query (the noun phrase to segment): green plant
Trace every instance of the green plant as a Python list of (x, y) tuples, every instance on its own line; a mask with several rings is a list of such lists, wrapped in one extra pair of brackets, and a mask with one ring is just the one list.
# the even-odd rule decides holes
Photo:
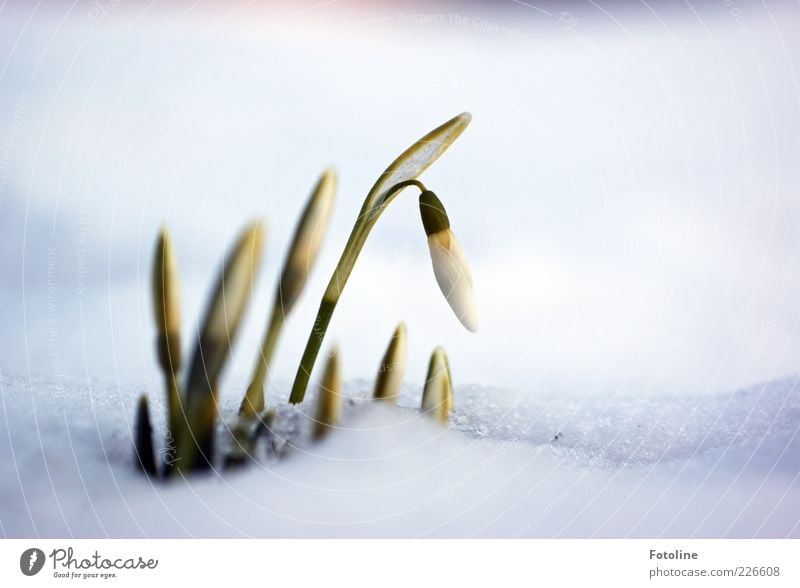
[[(420, 202), (423, 221), (432, 214), (428, 206), (423, 204), (422, 197), (427, 202), (432, 194), (417, 179), (460, 135), (471, 121), (470, 113), (462, 113), (427, 134), (399, 156), (381, 175), (366, 197), (344, 250), (324, 294), (294, 381), (290, 397), (290, 403), (299, 403), (303, 401), (310, 376), (334, 311), (360, 252), (370, 232), (382, 213), (401, 190), (414, 185), (423, 192)], [(452, 267), (445, 271), (437, 271), (437, 279), (445, 295), (459, 318), (469, 330), (477, 329), (477, 320), (474, 315), (474, 305), (465, 302), (472, 299), (471, 279), (457, 279), (454, 283), (462, 287), (469, 286), (468, 291), (452, 292), (453, 271), (459, 263), (464, 264), (463, 255), (446, 257), (438, 254), (441, 247), (437, 245), (437, 255), (433, 257), (434, 267), (443, 262)], [(447, 216), (442, 205), (441, 211), (445, 217), (431, 224), (431, 230), (440, 228)], [(463, 315), (464, 309), (470, 307), (473, 311)], [(447, 219), (447, 236), (452, 235)], [(430, 240), (427, 224), (425, 228)]]
[(184, 401), (185, 411), (185, 424), (177, 437), (177, 468), (182, 471), (204, 469), (211, 466), (214, 452), (218, 381), (236, 335), (251, 292), (261, 254), (264, 232), (261, 223), (255, 221), (245, 229), (235, 244), (222, 269), (204, 318), (189, 370)]
[[(181, 434), (183, 419), (180, 388), (178, 381), (178, 373), (181, 358), (179, 283), (176, 258), (170, 237), (166, 228), (162, 228), (158, 237), (154, 256), (153, 273), (153, 303), (156, 328), (157, 332), (156, 345), (158, 360), (164, 376), (167, 393), (167, 436), (174, 440)], [(166, 451), (165, 462), (171, 465), (175, 460), (175, 442)]]
[[(156, 331), (156, 350), (167, 393), (167, 431), (162, 472), (166, 476), (175, 471), (182, 474), (211, 467), (215, 459), (219, 380), (251, 294), (261, 256), (265, 230), (259, 221), (245, 228), (224, 260), (198, 333), (183, 389), (180, 385), (181, 351), (177, 261), (168, 231), (163, 227), (157, 240), (153, 268), (153, 296)], [(421, 191), (419, 201), (422, 223), (427, 236), (436, 281), (459, 320), (471, 331), (477, 330), (471, 275), (442, 203), (417, 178), (462, 133), (472, 118), (465, 112), (435, 129), (409, 148), (386, 169), (368, 195), (325, 293), (295, 378), (290, 399), (293, 404), (301, 402), (335, 306), (368, 235), (381, 213), (402, 189), (413, 186)], [(274, 351), (286, 319), (303, 290), (318, 253), (330, 218), (336, 187), (336, 174), (329, 168), (319, 178), (304, 209), (285, 260), (250, 383), (240, 405), (238, 415), (229, 422), (231, 443), (223, 462), (227, 465), (240, 464), (252, 456), (257, 440), (269, 429), (277, 414), (265, 409), (264, 386)], [(320, 387), (313, 436), (316, 440), (326, 435), (338, 420), (341, 406), (341, 380), (338, 352), (334, 349), (329, 356)], [(374, 392), (374, 398), (395, 403), (402, 381), (406, 351), (406, 328), (401, 322), (395, 331), (378, 372)], [(446, 356), (440, 347), (432, 356), (423, 398), (423, 411), (434, 413), (444, 423), (452, 406), (452, 387)], [(139, 398), (135, 420), (135, 453), (139, 467), (149, 475), (158, 475), (147, 397)]]

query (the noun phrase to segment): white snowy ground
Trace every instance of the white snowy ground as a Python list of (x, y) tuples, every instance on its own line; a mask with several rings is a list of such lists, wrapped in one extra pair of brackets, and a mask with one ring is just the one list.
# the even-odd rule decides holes
[[(173, 536), (244, 535), (305, 536), (799, 536), (797, 377), (800, 367), (800, 25), (797, 2), (572, 3), (504, 2), (323, 2), (194, 4), (113, 2), (36, 3), (0, 1), (0, 533), (8, 536)], [(261, 215), (268, 223), (267, 261), (225, 379), (224, 403), (233, 408), (248, 376), (292, 225), (319, 171), (333, 163), (341, 177), (330, 233), (307, 291), (289, 320), (274, 362), (273, 402), (283, 402), (323, 289), (368, 189), (390, 161), (420, 135), (464, 109), (473, 112), (473, 124), (423, 178), (443, 200), (473, 268), (481, 321), (478, 335), (465, 333), (436, 288), (414, 198), (397, 198), (370, 236), (331, 324), (328, 341), (340, 345), (346, 379), (371, 378), (397, 320), (409, 325), (409, 382), (419, 382), (433, 346), (446, 346), (458, 389), (452, 429), (445, 431), (405, 410), (358, 405), (349, 411), (343, 428), (320, 446), (299, 445), (281, 462), (165, 486), (153, 486), (133, 472), (129, 429), (137, 393), (161, 402), (149, 292), (151, 250), (160, 224), (170, 225), (180, 265), (184, 340), (188, 341), (223, 251), (246, 221)], [(419, 392), (411, 387), (404, 406), (415, 406)], [(351, 384), (350, 393), (362, 396), (368, 385)]]
[(800, 381), (794, 378), (715, 397), (670, 399), (546, 397), (531, 393), (526, 397), (483, 387), (459, 388), (452, 427), (445, 429), (411, 409), (420, 392), (408, 389), (398, 409), (363, 401), (366, 384), (355, 384), (341, 427), (318, 445), (307, 440), (308, 419), (301, 415), (293, 426), (289, 409), (275, 428), (301, 430), (281, 460), (266, 460), (239, 471), (215, 472), (188, 480), (154, 484), (134, 470), (130, 436), (133, 390), (99, 385), (55, 388), (45, 383), (3, 379), (0, 420), (9, 432), (0, 439), (0, 480), (0, 522), (5, 536), (146, 537), (528, 537), (800, 537), (800, 435)]

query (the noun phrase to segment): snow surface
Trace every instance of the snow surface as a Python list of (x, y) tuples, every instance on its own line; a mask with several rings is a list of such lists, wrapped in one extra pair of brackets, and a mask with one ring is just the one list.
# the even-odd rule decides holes
[[(4, 536), (149, 537), (800, 537), (800, 435), (800, 379), (790, 379), (715, 397), (663, 399), (546, 397), (532, 392), (525, 396), (476, 386), (458, 388), (452, 426), (445, 429), (411, 408), (419, 402), (419, 389), (407, 388), (397, 408), (365, 400), (365, 383), (353, 383), (341, 426), (318, 444), (309, 443), (307, 409), (281, 408), (275, 429), (288, 444), (280, 457), (264, 458), (236, 471), (221, 471), (165, 484), (152, 482), (134, 470), (130, 426), (136, 390), (99, 384), (60, 388), (41, 382), (26, 382), (3, 377), (1, 421), (9, 433), (0, 437), (0, 520)], [(163, 421), (163, 407), (155, 394), (155, 422)], [(235, 396), (227, 393), (226, 412), (235, 413)]]

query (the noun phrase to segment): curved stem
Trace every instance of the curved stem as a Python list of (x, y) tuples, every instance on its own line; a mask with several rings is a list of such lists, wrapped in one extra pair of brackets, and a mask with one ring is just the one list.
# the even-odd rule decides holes
[(415, 179), (410, 179), (398, 183), (389, 188), (382, 198), (367, 199), (355, 223), (347, 243), (338, 263), (335, 271), (329, 283), (324, 296), (334, 302), (334, 307), (338, 300), (370, 231), (381, 214), (392, 200), (404, 189), (410, 186), (417, 186), (422, 192), (427, 191), (423, 183)]
[(400, 182), (394, 185), (388, 190), (383, 198), (383, 200), (387, 203), (398, 193), (405, 188), (413, 185), (417, 187), (421, 192), (425, 192), (427, 190), (423, 183), (417, 179), (409, 179)]
[(380, 215), (399, 192), (410, 186), (415, 186), (424, 192), (427, 188), (417, 179), (409, 179), (393, 185), (378, 202), (371, 207), (367, 201), (353, 228), (347, 243), (325, 292), (293, 383), (289, 403), (296, 404), (302, 402), (321, 346), (334, 311), (349, 276), (369, 233)]

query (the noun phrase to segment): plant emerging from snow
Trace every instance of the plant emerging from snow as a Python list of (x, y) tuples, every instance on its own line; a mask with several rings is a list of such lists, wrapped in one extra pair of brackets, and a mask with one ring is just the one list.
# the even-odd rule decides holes
[[(246, 227), (225, 259), (197, 335), (184, 386), (180, 385), (181, 352), (178, 274), (176, 257), (167, 229), (161, 229), (154, 256), (153, 291), (157, 337), (156, 350), (167, 393), (167, 422), (162, 464), (156, 460), (147, 397), (141, 396), (137, 406), (134, 446), (139, 465), (150, 476), (168, 476), (177, 471), (182, 474), (212, 467), (217, 456), (215, 430), (217, 421), (219, 380), (251, 294), (261, 257), (265, 229), (259, 221)], [(399, 156), (383, 173), (367, 195), (344, 250), (322, 298), (317, 316), (297, 371), (289, 400), (293, 405), (302, 402), (316, 360), (333, 313), (360, 252), (377, 219), (395, 197), (407, 187), (418, 187), (421, 219), (430, 250), (436, 281), (457, 317), (468, 330), (475, 332), (478, 325), (471, 275), (462, 250), (450, 228), (449, 218), (440, 199), (417, 179), (453, 142), (472, 120), (468, 113), (462, 113), (430, 132)], [(319, 251), (330, 217), (336, 189), (336, 173), (330, 168), (321, 175), (302, 214), (282, 270), (251, 381), (229, 428), (233, 442), (223, 461), (227, 464), (241, 463), (253, 454), (257, 439), (271, 427), (276, 413), (265, 409), (264, 387), (271, 360), (285, 321), (302, 292)], [(453, 403), (452, 384), (448, 359), (440, 346), (432, 354), (420, 409), (445, 423)], [(341, 406), (341, 381), (339, 353), (334, 349), (329, 356), (320, 385), (313, 438), (321, 438), (336, 426)], [(380, 366), (373, 395), (376, 400), (395, 402), (402, 382), (406, 353), (406, 327), (401, 322), (395, 331)]]
[[(460, 135), (471, 121), (471, 114), (462, 113), (430, 132), (399, 156), (381, 175), (368, 194), (357, 218), (346, 246), (324, 294), (292, 387), (290, 403), (298, 403), (303, 401), (310, 376), (334, 311), (360, 252), (370, 232), (382, 213), (401, 190), (416, 185), (423, 193), (420, 201), (423, 220), (431, 216), (430, 209), (422, 204), (427, 191), (417, 179)], [(458, 279), (458, 285), (464, 290), (456, 293), (451, 287), (457, 283), (452, 281), (454, 266), (442, 271), (438, 266), (456, 261), (464, 267), (463, 275), (470, 276), (463, 257), (447, 259), (432, 250), (433, 262), (439, 284), (451, 305), (467, 327), (477, 326), (473, 305), (470, 316), (462, 317), (461, 302), (473, 299), (471, 279)], [(446, 221), (446, 215), (442, 206), (441, 213)], [(447, 274), (451, 278), (438, 278)], [(459, 306), (454, 305), (454, 301), (459, 301)]]

